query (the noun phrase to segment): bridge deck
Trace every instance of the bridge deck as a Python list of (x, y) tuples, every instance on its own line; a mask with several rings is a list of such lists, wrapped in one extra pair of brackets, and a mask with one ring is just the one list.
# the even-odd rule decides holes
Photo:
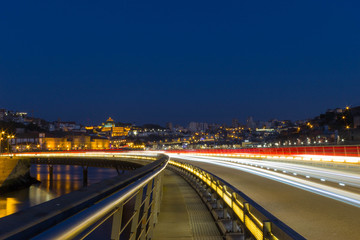
[(223, 239), (210, 213), (205, 205), (195, 191), (183, 178), (168, 170), (166, 170), (164, 176), (163, 182), (164, 186), (159, 221), (155, 227), (154, 232), (154, 239), (199, 239), (207, 239), (212, 240)]
[(320, 240), (335, 239), (360, 239), (360, 225), (358, 219), (360, 215), (360, 208), (347, 204), (310, 192), (252, 174), (223, 166), (202, 162), (192, 162), (185, 160), (180, 160), (197, 166), (210, 172), (230, 183), (235, 187), (243, 192), (307, 239), (316, 239)]

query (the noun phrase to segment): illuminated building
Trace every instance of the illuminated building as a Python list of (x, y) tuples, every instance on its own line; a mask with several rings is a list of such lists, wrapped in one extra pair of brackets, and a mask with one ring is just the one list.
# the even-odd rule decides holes
[(120, 137), (127, 136), (130, 130), (131, 130), (131, 126), (130, 124), (126, 124), (116, 123), (114, 121), (110, 116), (104, 124), (103, 122), (101, 126), (89, 126), (85, 127), (86, 130), (91, 131), (94, 133), (97, 133), (102, 135), (106, 135), (113, 138), (114, 137)]
[(70, 150), (93, 149), (110, 149), (110, 140), (102, 137), (89, 136), (85, 135), (63, 135), (45, 134), (43, 133), (37, 134), (22, 134), (12, 139), (11, 144), (12, 149), (14, 152), (29, 151), (50, 150), (48, 151), (61, 150)]
[(47, 138), (44, 138), (44, 148), (47, 150), (70, 150), (71, 148), (71, 142), (66, 139), (68, 138), (45, 137)]

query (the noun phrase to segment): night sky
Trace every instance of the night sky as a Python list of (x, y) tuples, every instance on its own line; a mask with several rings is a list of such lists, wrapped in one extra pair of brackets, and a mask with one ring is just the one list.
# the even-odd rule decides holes
[(141, 124), (149, 122), (163, 124), (169, 122), (185, 124), (191, 121), (230, 123), (233, 117), (243, 121), (250, 115), (256, 120), (283, 119), (304, 119), (318, 115), (330, 108), (360, 105), (360, 1), (309, 0), (301, 1), (270, 1), (266, 0), (250, 1), (168, 1), (129, 0), (125, 1), (46, 1), (13, 0), (0, 2), (0, 108), (29, 112), (47, 120), (74, 120), (81, 123), (100, 123), (110, 116), (117, 121)]

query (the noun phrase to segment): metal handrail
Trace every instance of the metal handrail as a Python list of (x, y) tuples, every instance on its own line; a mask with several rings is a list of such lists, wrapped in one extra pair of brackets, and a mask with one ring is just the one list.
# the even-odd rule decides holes
[(157, 169), (138, 180), (124, 188), (118, 192), (110, 196), (98, 203), (75, 215), (44, 232), (38, 235), (34, 239), (71, 239), (77, 236), (87, 229), (95, 223), (100, 220), (107, 215), (116, 208), (127, 199), (135, 194), (147, 183), (153, 179), (163, 171), (167, 167), (168, 162), (166, 161), (161, 167)]
[[(159, 203), (158, 199), (161, 194), (161, 176), (158, 175), (166, 166), (168, 162), (168, 157), (162, 154), (156, 158), (146, 159), (147, 164), (131, 172), (111, 178), (107, 179), (81, 190), (73, 192), (13, 214), (0, 219), (0, 239), (29, 239), (36, 236), (82, 211), (85, 211), (100, 202), (120, 191), (124, 193), (124, 189), (129, 189), (129, 186), (135, 186), (134, 183), (141, 184), (143, 179), (144, 180), (151, 176), (155, 177), (144, 188), (140, 190), (128, 199), (121, 204), (117, 209), (122, 209), (123, 207), (129, 211), (133, 204), (128, 202), (139, 198), (140, 193), (145, 192), (144, 189), (150, 189), (145, 193), (153, 196), (145, 199), (149, 212), (148, 217), (152, 216), (150, 222), (152, 227), (157, 222), (157, 215), (159, 207)], [(114, 217), (122, 215), (122, 211), (114, 210)], [(152, 228), (149, 234), (152, 235)], [(87, 159), (88, 162), (93, 159)], [(149, 163), (148, 160), (154, 160)], [(98, 221), (95, 225), (102, 221)]]

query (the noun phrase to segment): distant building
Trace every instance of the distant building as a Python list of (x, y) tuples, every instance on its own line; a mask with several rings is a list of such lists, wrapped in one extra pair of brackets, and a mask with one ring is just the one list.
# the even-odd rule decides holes
[(47, 133), (42, 133), (34, 132), (32, 133), (24, 133), (15, 135), (15, 139), (11, 139), (10, 143), (14, 152), (25, 151), (32, 151), (47, 150), (51, 151), (58, 150), (69, 150), (92, 149), (96, 150), (101, 149), (110, 149), (110, 142), (108, 139), (94, 136), (78, 135), (70, 135)]
[(64, 131), (71, 131), (80, 130), (81, 127), (80, 124), (76, 124), (75, 122), (60, 122), (59, 124), (59, 128)]
[(172, 122), (168, 122), (167, 124), (167, 128), (171, 130), (169, 131), (173, 131), (174, 130), (173, 125), (173, 123)]
[(360, 128), (360, 116), (354, 116), (353, 120), (354, 128)]
[(5, 109), (0, 109), (0, 121), (4, 121), (5, 119), (6, 114), (7, 110)]
[(14, 138), (10, 140), (10, 144), (13, 151), (21, 151), (40, 150), (42, 149), (44, 135), (40, 133), (36, 132), (32, 132), (34, 133), (24, 133), (16, 134)]
[(24, 123), (27, 117), (27, 114), (29, 113), (23, 112), (11, 111), (4, 109), (0, 109), (0, 121), (9, 121), (21, 123)]
[(115, 123), (113, 119), (110, 117), (100, 126), (89, 126), (85, 127), (86, 130), (91, 131), (94, 133), (96, 133), (110, 137), (121, 137), (126, 136), (128, 135), (130, 130), (131, 130), (131, 124), (129, 124)]
[(176, 131), (182, 132), (187, 131), (186, 128), (180, 125), (176, 125), (175, 128)]
[(256, 122), (252, 119), (254, 118), (250, 116), (250, 117), (247, 118), (246, 125), (247, 128), (254, 129), (256, 128)]
[(202, 123), (194, 122), (190, 122), (188, 127), (189, 131), (194, 132), (200, 132), (198, 131), (204, 132), (209, 129), (209, 127), (208, 123)]
[(232, 127), (234, 128), (238, 128), (240, 126), (239, 121), (238, 119), (232, 119)]
[(188, 127), (189, 131), (194, 132), (198, 131), (197, 130), (198, 123), (194, 122), (190, 122)]
[(356, 107), (351, 108), (351, 114), (353, 118), (353, 127), (356, 128), (360, 128), (360, 106)]

